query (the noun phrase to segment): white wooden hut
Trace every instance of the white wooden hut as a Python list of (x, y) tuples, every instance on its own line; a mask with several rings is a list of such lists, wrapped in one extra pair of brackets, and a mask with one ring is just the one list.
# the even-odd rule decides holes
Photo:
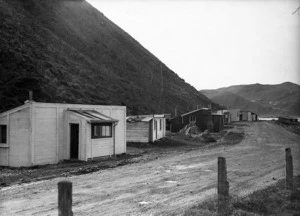
[(146, 115), (132, 116), (128, 116), (126, 119), (127, 123), (126, 125), (127, 129), (126, 134), (127, 138), (127, 142), (138, 142), (143, 143), (154, 142), (154, 141), (159, 139), (165, 137), (166, 133), (166, 117), (164, 114), (158, 115), (159, 114), (156, 114), (152, 115)]
[(229, 113), (231, 123), (232, 122), (240, 121), (240, 109), (229, 109), (228, 111)]
[(241, 119), (243, 121), (252, 121), (252, 115), (250, 111), (240, 111)]
[(85, 105), (77, 104), (39, 103), (31, 101), (27, 101), (24, 105), (0, 114), (0, 166), (10, 166), (14, 167), (39, 165), (56, 163), (62, 160), (76, 159), (85, 161), (97, 157), (126, 153), (126, 106), (120, 106)]

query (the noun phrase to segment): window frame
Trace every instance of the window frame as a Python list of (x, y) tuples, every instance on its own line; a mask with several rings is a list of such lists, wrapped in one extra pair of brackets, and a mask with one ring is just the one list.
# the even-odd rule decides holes
[[(113, 135), (112, 126), (113, 128), (112, 123), (92, 123), (91, 126), (91, 139), (96, 139), (107, 138), (111, 138)], [(97, 126), (101, 126), (101, 127), (105, 126), (109, 126), (109, 135), (107, 136), (99, 135), (95, 135), (94, 132), (94, 128)]]
[[(5, 124), (0, 124), (0, 144), (8, 144), (8, 134), (6, 133), (8, 133), (7, 129), (7, 125)], [(2, 133), (2, 131), (3, 129), (1, 128), (5, 128), (5, 133)], [(3, 136), (5, 140), (5, 142), (2, 142)], [(4, 134), (5, 134), (5, 136), (1, 135)]]
[(196, 123), (196, 116), (189, 116), (189, 122), (192, 123)]
[(162, 119), (160, 119), (160, 132), (162, 129)]

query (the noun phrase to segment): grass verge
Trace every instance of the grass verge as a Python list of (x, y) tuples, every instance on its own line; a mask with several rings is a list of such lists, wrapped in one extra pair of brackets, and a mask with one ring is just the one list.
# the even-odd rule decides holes
[[(240, 197), (232, 198), (229, 205), (230, 211), (230, 215), (239, 216), (269, 215), (285, 215), (283, 216), (292, 215), (300, 215), (300, 176), (294, 177), (294, 191), (289, 191), (285, 190), (285, 179), (280, 180), (276, 183), (262, 190), (257, 191), (245, 197), (239, 198)], [(217, 215), (217, 199), (218, 198), (214, 197), (199, 204), (191, 208), (184, 212), (183, 216), (190, 216), (199, 215), (210, 216)]]

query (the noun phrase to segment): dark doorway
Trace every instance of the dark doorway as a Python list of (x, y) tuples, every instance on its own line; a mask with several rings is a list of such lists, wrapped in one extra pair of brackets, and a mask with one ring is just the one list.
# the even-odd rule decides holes
[(79, 143), (79, 124), (70, 124), (70, 159), (78, 159)]
[(240, 114), (239, 116), (239, 120), (242, 121), (243, 120), (242, 116), (244, 115)]

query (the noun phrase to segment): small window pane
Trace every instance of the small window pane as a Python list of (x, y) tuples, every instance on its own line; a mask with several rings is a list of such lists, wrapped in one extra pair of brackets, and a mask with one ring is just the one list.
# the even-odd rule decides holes
[(92, 138), (99, 138), (108, 137), (112, 137), (112, 132), (110, 131), (112, 131), (111, 127), (112, 129), (112, 124), (105, 123), (105, 124), (98, 123), (96, 124), (92, 124)]
[(196, 116), (190, 116), (189, 119), (190, 123), (195, 123), (196, 121)]
[(5, 125), (0, 125), (0, 143), (7, 143), (7, 126)]

